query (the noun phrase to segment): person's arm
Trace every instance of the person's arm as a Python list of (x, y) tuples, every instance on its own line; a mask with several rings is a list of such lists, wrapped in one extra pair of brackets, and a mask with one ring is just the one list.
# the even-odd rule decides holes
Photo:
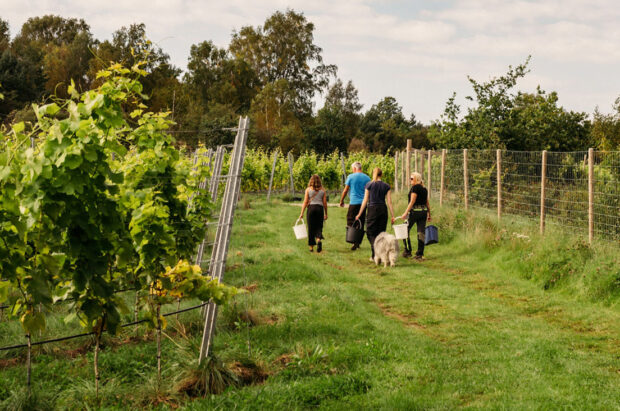
[(391, 223), (393, 224), (395, 220), (394, 215), (391, 197), (391, 190), (388, 190), (387, 195), (387, 202), (388, 208), (390, 212), (391, 216)]
[(363, 201), (361, 207), (360, 205), (360, 210), (355, 218), (357, 220), (360, 218), (366, 207), (369, 200), (369, 190), (367, 189), (365, 189), (365, 193)]
[(417, 195), (416, 193), (412, 193), (411, 196), (411, 198), (407, 208), (405, 212), (401, 217), (403, 219), (405, 219), (408, 214), (413, 206), (417, 197)]
[(309, 200), (308, 189), (306, 189), (304, 197), (304, 200), (302, 204), (301, 212), (299, 218), (300, 219), (304, 218), (303, 217), (303, 214), (308, 204)]
[(427, 205), (428, 214), (427, 219), (430, 223), (431, 219), (431, 214), (430, 205), (427, 197), (426, 207)]
[(327, 197), (326, 193), (324, 190), (323, 200), (324, 216), (324, 220), (327, 220), (328, 218), (328, 214)]
[(344, 207), (344, 200), (349, 191), (350, 187), (347, 185), (345, 185), (345, 187), (342, 193), (340, 201), (340, 207)]

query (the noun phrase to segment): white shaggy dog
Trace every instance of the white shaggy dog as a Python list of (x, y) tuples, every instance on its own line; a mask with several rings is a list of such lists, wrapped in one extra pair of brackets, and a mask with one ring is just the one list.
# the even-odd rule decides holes
[(398, 251), (398, 243), (394, 235), (390, 234), (386, 232), (381, 232), (376, 238), (374, 244), (374, 248), (375, 254), (374, 261), (377, 266), (379, 262), (383, 262), (385, 268), (386, 267), (389, 260), (390, 266), (394, 266), (397, 257)]

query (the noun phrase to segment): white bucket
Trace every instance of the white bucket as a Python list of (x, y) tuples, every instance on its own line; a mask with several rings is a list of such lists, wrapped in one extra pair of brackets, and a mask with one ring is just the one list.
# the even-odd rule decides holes
[[(298, 240), (307, 238), (307, 231), (306, 226), (303, 220), (302, 218), (298, 219), (293, 227), (295, 235)], [(297, 223), (301, 222), (301, 224)]]
[(407, 239), (408, 237), (408, 224), (406, 223), (402, 223), (404, 224), (393, 225), (393, 227), (395, 234), (396, 239), (399, 240)]

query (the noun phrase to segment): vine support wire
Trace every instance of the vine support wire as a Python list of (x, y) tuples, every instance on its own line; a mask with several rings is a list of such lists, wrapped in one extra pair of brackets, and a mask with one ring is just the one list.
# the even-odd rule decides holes
[[(235, 210), (239, 195), (241, 179), (241, 172), (243, 168), (249, 125), (249, 119), (246, 117), (240, 119), (230, 164), (220, 215), (220, 220), (216, 234), (215, 241), (215, 245), (212, 252), (211, 261), (209, 268), (209, 273), (211, 277), (220, 281), (223, 277)], [(199, 361), (200, 362), (208, 355), (210, 347), (212, 343), (217, 315), (217, 306), (211, 301), (207, 306), (204, 324)]]

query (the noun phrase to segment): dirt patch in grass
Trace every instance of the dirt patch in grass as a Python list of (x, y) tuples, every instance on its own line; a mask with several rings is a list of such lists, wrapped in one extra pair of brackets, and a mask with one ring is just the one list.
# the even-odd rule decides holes
[(256, 283), (251, 283), (253, 284), (248, 284), (250, 285), (240, 287), (240, 288), (245, 290), (251, 293), (255, 292), (258, 288), (258, 284)]
[(255, 364), (243, 364), (238, 361), (236, 361), (229, 365), (231, 370), (239, 379), (240, 385), (249, 385), (260, 384), (264, 382), (270, 375), (261, 367)]
[(3, 369), (13, 367), (19, 365), (23, 362), (21, 358), (18, 357), (14, 358), (0, 359), (0, 369)]
[(410, 315), (406, 315), (395, 311), (392, 308), (381, 303), (377, 303), (377, 305), (385, 316), (396, 320), (408, 327), (413, 328), (422, 333), (428, 337), (439, 342), (444, 343), (448, 341), (447, 337), (440, 335), (433, 331), (428, 327), (414, 320), (414, 317)]

